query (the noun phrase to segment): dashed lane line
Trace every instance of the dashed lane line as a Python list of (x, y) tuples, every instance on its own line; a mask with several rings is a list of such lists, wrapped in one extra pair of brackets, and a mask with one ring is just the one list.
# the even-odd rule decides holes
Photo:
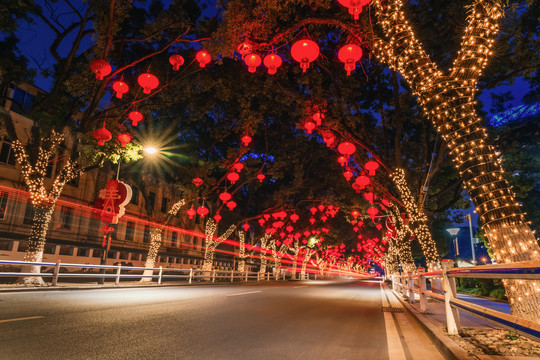
[(229, 297), (232, 296), (237, 296), (250, 294), (259, 293), (263, 291), (251, 291), (249, 292), (245, 292), (241, 293), (231, 294), (225, 295)]
[(11, 322), (27, 320), (38, 319), (44, 318), (44, 316), (33, 316), (29, 317), (24, 317), (20, 318), (8, 319), (0, 320), (0, 323), (4, 323)]

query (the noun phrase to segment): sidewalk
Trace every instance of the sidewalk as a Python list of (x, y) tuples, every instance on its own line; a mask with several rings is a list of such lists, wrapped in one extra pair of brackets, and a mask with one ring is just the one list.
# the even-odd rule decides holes
[[(447, 359), (458, 360), (506, 360), (527, 360), (539, 358), (532, 355), (515, 356), (503, 355), (490, 355), (472, 354), (471, 349), (468, 351), (461, 346), (464, 342), (460, 336), (451, 336), (446, 333), (446, 323), (445, 306), (444, 302), (428, 298), (428, 313), (420, 313), (419, 295), (415, 294), (416, 303), (410, 304), (408, 300), (404, 300), (399, 293), (392, 291), (404, 306), (416, 319), (439, 349)], [(495, 332), (507, 332), (502, 327), (467, 313), (460, 311), (461, 327), (469, 333), (474, 333), (480, 331), (488, 333)], [(458, 298), (489, 308), (506, 313), (510, 314), (510, 308), (509, 304), (502, 302), (473, 296), (466, 294), (458, 294)], [(528, 341), (540, 345), (533, 341), (526, 339)], [(492, 338), (496, 342), (497, 338)], [(480, 343), (476, 345), (482, 347)]]

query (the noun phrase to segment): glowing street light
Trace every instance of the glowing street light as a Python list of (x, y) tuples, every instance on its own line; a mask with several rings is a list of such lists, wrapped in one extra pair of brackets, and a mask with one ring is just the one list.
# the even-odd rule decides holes
[(149, 146), (144, 148), (144, 152), (149, 155), (153, 155), (157, 153), (158, 151), (158, 149), (152, 146)]

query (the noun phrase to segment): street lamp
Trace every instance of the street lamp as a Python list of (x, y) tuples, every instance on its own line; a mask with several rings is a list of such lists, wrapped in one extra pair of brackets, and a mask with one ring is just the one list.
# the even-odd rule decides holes
[(158, 149), (152, 146), (149, 146), (144, 148), (144, 152), (149, 155), (153, 155), (157, 153), (158, 151)]
[(460, 230), (460, 228), (450, 228), (446, 230), (454, 237), (455, 256), (456, 260), (457, 263), (457, 258), (459, 254), (458, 239), (457, 235)]
[(473, 265), (476, 265), (475, 247), (474, 243), (472, 227), (472, 222), (471, 218), (472, 218), (471, 214), (467, 214), (466, 216), (465, 214), (465, 219), (468, 219), (469, 224), (470, 236), (471, 245), (472, 255), (472, 261)]

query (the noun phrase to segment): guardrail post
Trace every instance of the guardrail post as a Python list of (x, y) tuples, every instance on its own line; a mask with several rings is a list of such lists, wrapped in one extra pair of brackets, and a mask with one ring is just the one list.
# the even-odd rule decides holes
[(162, 281), (163, 268), (164, 267), (160, 266), (159, 271), (158, 281), (158, 285), (161, 285)]
[(407, 279), (405, 274), (400, 274), (400, 285), (401, 295), (404, 297), (406, 297), (406, 279)]
[(248, 280), (248, 271), (245, 271), (245, 282), (249, 281)]
[(120, 279), (121, 269), (121, 265), (118, 265), (116, 275), (115, 281), (115, 285), (119, 285)]
[(257, 280), (259, 283), (260, 279), (260, 274), (262, 273), (258, 272), (257, 273)]
[(413, 272), (410, 272), (410, 270), (407, 274), (408, 287), (409, 287), (408, 291), (408, 295), (410, 304), (414, 304), (415, 302), (414, 285)]
[(234, 270), (231, 270), (231, 277), (230, 280), (232, 284), (234, 281)]
[(57, 286), (58, 278), (59, 277), (60, 263), (61, 263), (60, 260), (57, 260), (53, 273), (52, 286)]
[(216, 274), (216, 270), (212, 270), (212, 280), (213, 284), (215, 282)]
[(193, 268), (190, 268), (189, 279), (189, 284), (192, 284), (193, 272)]
[(450, 259), (443, 259), (441, 263), (442, 264), (443, 280), (443, 284), (445, 300), (445, 307), (447, 326), (447, 330), (449, 335), (458, 335), (461, 329), (460, 324), (460, 319), (458, 310), (451, 306), (451, 300), (457, 298), (457, 295), (455, 279), (447, 276), (447, 271), (453, 269), (454, 261)]
[(426, 279), (423, 275), (425, 272), (425, 268), (419, 266), (418, 271), (418, 281), (419, 285), (420, 303), (420, 311), (423, 312), (427, 312), (428, 310), (427, 301), (427, 297), (425, 293), (426, 291)]
[(267, 277), (267, 281), (270, 281), (270, 273), (266, 273)]

